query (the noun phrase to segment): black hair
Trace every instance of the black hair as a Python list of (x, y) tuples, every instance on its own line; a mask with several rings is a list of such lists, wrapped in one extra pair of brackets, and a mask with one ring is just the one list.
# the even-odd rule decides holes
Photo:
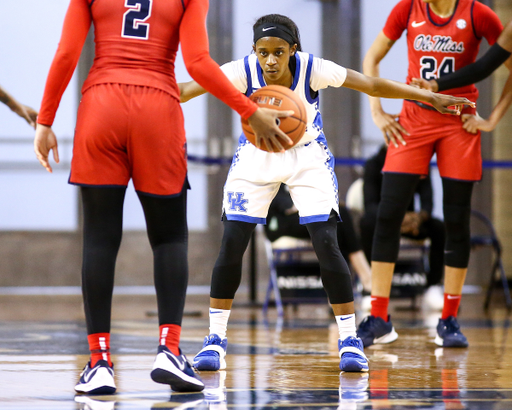
[(271, 24), (278, 24), (284, 26), (288, 29), (293, 40), (293, 43), (290, 43), (290, 47), (297, 43), (297, 51), (302, 51), (300, 36), (299, 30), (296, 24), (288, 17), (278, 14), (269, 14), (261, 17), (254, 23), (253, 27), (253, 31), (258, 27), (264, 24), (270, 23)]

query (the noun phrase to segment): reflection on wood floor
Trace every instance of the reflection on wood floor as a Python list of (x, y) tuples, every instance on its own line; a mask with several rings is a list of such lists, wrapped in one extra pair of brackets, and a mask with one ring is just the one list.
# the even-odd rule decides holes
[[(512, 339), (509, 335), (509, 316), (500, 301), (493, 301), (492, 310), (486, 315), (482, 308), (482, 296), (468, 295), (463, 298), (459, 322), (470, 343), (467, 349), (442, 349), (433, 343), (439, 312), (400, 310), (400, 301), (392, 301), (391, 313), (399, 338), (395, 343), (365, 349), (371, 365), (369, 374), (340, 374), (337, 350), (337, 328), (326, 305), (301, 305), (295, 310), (289, 307), (281, 323), (272, 309), (266, 321), (259, 308), (234, 307), (228, 330), (229, 345), (226, 371), (200, 373), (207, 389), (201, 394), (172, 393), (166, 386), (153, 383), (149, 376), (157, 346), (158, 324), (154, 316), (155, 302), (151, 296), (116, 297), (114, 301), (112, 347), (118, 393), (113, 396), (75, 396), (73, 389), (79, 373), (89, 357), (80, 297), (0, 296), (0, 409), (89, 409), (94, 410), (184, 408), (218, 409), (512, 409)], [(182, 349), (190, 358), (200, 349), (208, 328), (206, 296), (193, 296), (187, 303), (182, 336)]]

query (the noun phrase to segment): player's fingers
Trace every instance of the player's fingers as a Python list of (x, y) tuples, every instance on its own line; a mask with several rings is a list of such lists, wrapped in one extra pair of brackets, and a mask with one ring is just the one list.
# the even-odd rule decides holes
[(388, 133), (387, 136), (389, 142), (388, 143), (389, 146), (389, 143), (392, 143), (397, 149), (399, 145), (398, 144), (393, 133)]
[(472, 114), (463, 114), (461, 117), (462, 122), (464, 123), (469, 120), (472, 116)]
[(390, 140), (385, 131), (382, 131), (383, 135), (383, 139), (384, 139), (386, 145), (388, 146), (390, 142)]
[(58, 163), (60, 162), (58, 150), (58, 146), (56, 144), (55, 147), (53, 149), (53, 157), (55, 162)]
[(52, 169), (48, 161), (47, 157), (40, 153), (39, 154), (38, 152), (37, 157), (40, 163), (47, 171), (51, 173), (52, 171)]
[(467, 122), (463, 124), (463, 129), (470, 133), (475, 134), (478, 132), (478, 128), (471, 122)]
[(277, 126), (276, 132), (279, 138), (280, 138), (286, 142), (289, 146), (293, 145), (293, 142), (291, 138), (283, 131), (279, 128)]
[(401, 144), (405, 146), (406, 144), (406, 143), (400, 131), (396, 129), (392, 129), (395, 140), (396, 140), (401, 143)]
[(275, 149), (275, 152), (285, 152), (285, 150), (281, 143), (280, 144), (279, 138), (273, 137), (271, 140), (271, 142)]
[(397, 122), (394, 124), (393, 124), (396, 129), (398, 129), (401, 134), (410, 135), (408, 131), (400, 124)]
[(255, 145), (257, 148), (261, 148), (261, 138), (257, 135), (259, 134), (255, 134)]
[(296, 113), (292, 110), (288, 110), (286, 111), (280, 111), (278, 117), (289, 117), (294, 115)]
[(445, 108), (443, 111), (444, 114), (460, 115), (460, 107), (456, 106), (453, 108)]

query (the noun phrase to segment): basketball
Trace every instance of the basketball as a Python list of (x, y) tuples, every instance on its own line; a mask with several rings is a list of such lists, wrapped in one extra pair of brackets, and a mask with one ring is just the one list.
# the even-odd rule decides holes
[[(261, 107), (275, 109), (281, 111), (293, 110), (294, 114), (289, 117), (279, 118), (279, 128), (288, 135), (289, 138), (293, 141), (293, 145), (288, 145), (282, 140), (283, 149), (289, 149), (296, 145), (302, 137), (306, 129), (307, 117), (305, 106), (298, 94), (294, 93), (291, 89), (278, 85), (270, 85), (261, 88), (254, 92), (249, 98), (255, 102)], [(247, 139), (255, 146), (255, 135), (247, 120), (242, 119), (242, 129)], [(276, 146), (268, 147), (264, 141), (259, 148), (265, 151), (272, 152), (279, 152)]]

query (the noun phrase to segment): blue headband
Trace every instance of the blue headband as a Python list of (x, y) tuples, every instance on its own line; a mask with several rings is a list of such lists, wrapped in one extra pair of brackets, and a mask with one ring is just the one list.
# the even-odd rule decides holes
[(277, 37), (283, 39), (291, 45), (295, 44), (294, 37), (287, 27), (280, 24), (272, 23), (264, 23), (254, 29), (254, 34), (253, 39), (254, 45), (260, 39), (264, 37)]

